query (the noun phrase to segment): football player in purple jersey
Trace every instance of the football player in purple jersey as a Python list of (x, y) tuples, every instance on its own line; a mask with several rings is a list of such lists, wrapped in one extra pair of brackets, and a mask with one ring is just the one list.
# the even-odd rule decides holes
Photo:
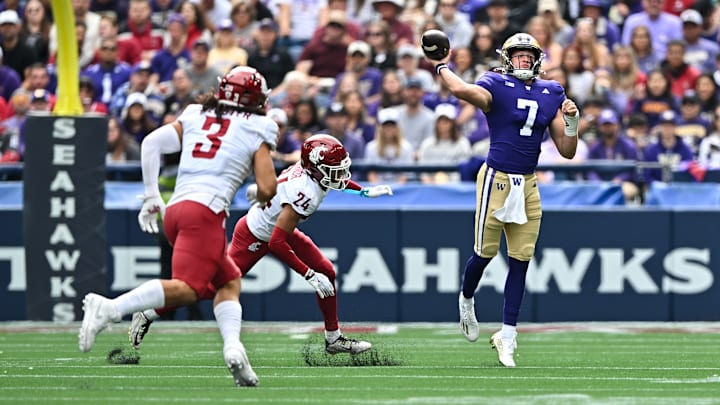
[(558, 82), (540, 79), (540, 68), (544, 55), (538, 41), (528, 34), (519, 33), (509, 37), (499, 51), (502, 67), (498, 72), (487, 72), (473, 84), (465, 82), (447, 66), (453, 51), (441, 60), (428, 60), (453, 95), (470, 103), (483, 110), (486, 116), (490, 132), (490, 148), (486, 161), (477, 175), (477, 192), (474, 252), (465, 265), (462, 290), (459, 297), (460, 326), (465, 337), (472, 342), (479, 338), (479, 329), (474, 307), (474, 295), (484, 270), (499, 249), (501, 235), (504, 230), (508, 248), (509, 270), (505, 285), (502, 329), (490, 337), (491, 346), (497, 350), (500, 363), (507, 367), (515, 367), (516, 326), (525, 287), (525, 280), (529, 262), (533, 256), (541, 221), (541, 205), (535, 172), (544, 132), (548, 130), (562, 157), (570, 159), (575, 155), (577, 143), (578, 108), (572, 100), (567, 99), (563, 88)]

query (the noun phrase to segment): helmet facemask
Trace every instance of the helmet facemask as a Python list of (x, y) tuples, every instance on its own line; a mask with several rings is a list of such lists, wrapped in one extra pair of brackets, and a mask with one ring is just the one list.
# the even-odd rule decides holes
[(319, 171), (324, 175), (319, 181), (322, 186), (326, 188), (338, 190), (344, 190), (347, 186), (348, 183), (351, 178), (350, 165), (351, 167), (351, 160), (349, 156), (346, 156), (338, 165), (318, 164), (316, 166)]

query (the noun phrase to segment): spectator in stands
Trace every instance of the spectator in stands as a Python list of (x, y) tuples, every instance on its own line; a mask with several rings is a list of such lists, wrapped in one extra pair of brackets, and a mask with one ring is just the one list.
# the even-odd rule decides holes
[(184, 17), (178, 13), (173, 13), (168, 16), (166, 23), (167, 35), (164, 47), (155, 53), (151, 61), (151, 76), (150, 81), (152, 84), (165, 83), (170, 81), (174, 72), (179, 68), (186, 68), (190, 62), (190, 53), (185, 46), (187, 39), (187, 23)]
[[(574, 30), (572, 26), (565, 20), (563, 18), (559, 10), (558, 0), (538, 0), (538, 15), (541, 15), (547, 22), (551, 28), (553, 40), (564, 48), (571, 42)], [(574, 24), (574, 20), (570, 21)]]
[(10, 100), (14, 92), (20, 87), (21, 83), (20, 75), (12, 68), (4, 64), (4, 53), (2, 48), (0, 46), (0, 95), (6, 100)]
[[(539, 166), (551, 164), (551, 165), (562, 164), (572, 164), (585, 162), (588, 157), (588, 148), (587, 143), (580, 138), (578, 140), (577, 148), (575, 156), (569, 160), (562, 157), (550, 135), (546, 130), (543, 141), (540, 146), (541, 150), (538, 161)], [(584, 176), (582, 172), (572, 173), (568, 171), (559, 172), (547, 170), (536, 172), (538, 181), (543, 184), (549, 184), (555, 181), (566, 180), (583, 180)]]
[(322, 132), (329, 134), (339, 140), (345, 147), (351, 159), (355, 160), (359, 160), (363, 158), (365, 153), (365, 143), (363, 139), (358, 137), (347, 129), (347, 112), (342, 104), (337, 102), (331, 104), (327, 109), (325, 113), (325, 125), (326, 129)]
[[(535, 16), (530, 19), (526, 25), (525, 31), (537, 40), (544, 52), (545, 56), (541, 65), (542, 70), (547, 71), (555, 67), (559, 67), (562, 59), (563, 47), (556, 42), (554, 40), (551, 27), (542, 16)], [(488, 54), (488, 57), (492, 57), (492, 60), (497, 61), (497, 56), (496, 54), (492, 56)]]
[(25, 5), (20, 33), (20, 36), (28, 47), (33, 49), (35, 54), (40, 62), (47, 63), (49, 58), (49, 38), (52, 21), (49, 15), (49, 9), (41, 0), (29, 0)]
[[(398, 125), (399, 116), (397, 110), (393, 108), (388, 108), (378, 111), (378, 125), (376, 132), (375, 139), (366, 145), (365, 156), (364, 162), (370, 164), (406, 165), (414, 163), (414, 151), (412, 146), (404, 139), (402, 131)], [(394, 172), (371, 171), (367, 174), (369, 182), (374, 183), (384, 182), (401, 183), (405, 183), (409, 177), (406, 173)]]
[(685, 43), (681, 40), (675, 40), (668, 43), (666, 58), (661, 62), (660, 66), (662, 70), (667, 77), (670, 84), (670, 92), (678, 99), (682, 98), (685, 91), (689, 89), (694, 89), (696, 80), (700, 76), (701, 72), (696, 68), (688, 64), (684, 61), (685, 53)]
[(583, 109), (583, 114), (582, 114), (578, 124), (578, 134), (579, 138), (584, 140), (588, 145), (592, 145), (595, 141), (597, 137), (597, 118), (603, 109), (610, 107), (604, 98), (596, 96), (590, 96), (585, 102), (582, 107)]
[(371, 54), (371, 48), (365, 41), (353, 41), (348, 45), (345, 65), (347, 69), (336, 77), (335, 85), (330, 95), (333, 99), (338, 91), (338, 87), (345, 76), (351, 76), (355, 78), (357, 82), (357, 88), (360, 92), (367, 103), (371, 103), (379, 99), (382, 83), (382, 72), (375, 68), (369, 66)]
[(295, 69), (302, 72), (310, 76), (310, 80), (312, 84), (316, 84), (320, 78), (335, 78), (345, 70), (346, 60), (346, 56), (348, 44), (345, 40), (345, 28), (346, 16), (342, 11), (336, 10), (332, 10), (329, 14), (325, 34), (319, 41), (311, 41), (304, 47), (300, 55)]
[[(85, 28), (85, 32), (83, 37), (88, 39), (82, 42), (82, 45), (79, 49), (79, 66), (83, 67), (89, 65), (92, 61), (100, 44), (99, 26), (100, 24), (100, 14), (90, 11), (90, 0), (71, 0), (76, 26), (83, 24)], [(50, 33), (49, 55), (55, 55), (58, 49), (57, 42), (57, 26), (53, 24)]]
[[(345, 35), (344, 42), (348, 43), (362, 39), (361, 32), (362, 34), (362, 29), (358, 23), (347, 16), (347, 0), (329, 0), (327, 4), (327, 13), (329, 14), (332, 10), (336, 10), (345, 13), (346, 17), (345, 28)], [(311, 41), (315, 41), (321, 39), (325, 34), (326, 24), (320, 24), (315, 30)]]
[(193, 91), (198, 94), (202, 94), (216, 87), (217, 87), (217, 77), (222, 77), (222, 73), (208, 64), (208, 58), (211, 47), (211, 43), (201, 37), (193, 45), (190, 54), (190, 64), (184, 69), (187, 71), (193, 85)]
[(647, 75), (651, 70), (656, 69), (664, 56), (658, 56), (653, 48), (651, 34), (647, 27), (643, 25), (638, 25), (631, 33), (631, 37), (629, 46), (631, 47), (639, 68)]
[[(591, 146), (588, 152), (587, 160), (594, 160), (635, 161), (639, 160), (640, 156), (634, 142), (626, 137), (621, 131), (621, 124), (615, 111), (608, 109), (604, 109), (600, 113), (597, 119), (598, 125), (598, 142)], [(634, 181), (634, 172), (608, 173), (600, 173), (592, 171), (587, 173), (588, 180), (598, 180), (609, 181), (621, 185), (626, 201), (634, 201), (639, 195), (639, 190)]]
[(665, 0), (642, 0), (643, 11), (628, 16), (624, 23), (621, 40), (622, 44), (627, 45), (631, 43), (631, 36), (636, 27), (641, 26), (646, 26), (652, 39), (653, 49), (658, 59), (664, 58), (666, 54), (666, 48), (670, 41), (682, 39), (682, 22), (678, 16), (661, 11)]
[(95, 95), (97, 100), (109, 105), (113, 96), (129, 79), (132, 72), (132, 67), (123, 61), (119, 60), (118, 53), (118, 40), (114, 38), (107, 38), (102, 40), (100, 47), (100, 52), (98, 62), (89, 66), (81, 72), (81, 75), (88, 77), (94, 82), (94, 88), (102, 90)]
[(717, 170), (720, 169), (720, 108), (716, 108), (715, 113), (715, 119), (712, 133), (703, 139), (700, 144), (698, 156), (698, 164), (705, 168)]
[(570, 45), (564, 49), (561, 66), (565, 73), (568, 84), (567, 90), (576, 97), (576, 101), (581, 104), (584, 103), (588, 96), (591, 92), (594, 79), (593, 73), (587, 69), (583, 61), (583, 57), (581, 49), (574, 45)]
[(278, 130), (277, 146), (275, 150), (270, 152), (276, 167), (285, 168), (295, 163), (300, 160), (301, 150), (301, 144), (292, 135), (288, 129), (288, 117), (284, 110), (277, 108), (272, 108), (267, 113), (267, 117), (272, 119), (278, 125), (279, 131)]
[[(447, 87), (442, 81), (438, 81), (439, 92), (428, 92), (423, 95), (423, 105), (431, 110), (435, 110), (436, 107), (441, 104), (451, 104), (460, 110), (460, 100), (451, 93)], [(459, 124), (464, 124), (463, 119), (459, 118)], [(471, 81), (465, 80), (470, 83), (474, 83), (475, 79)], [(457, 54), (454, 49), (453, 54)]]
[(465, 48), (469, 46), (473, 35), (473, 27), (470, 23), (468, 17), (458, 10), (457, 0), (439, 0), (435, 20), (440, 26), (443, 32), (448, 35), (452, 48)]
[(126, 100), (129, 95), (136, 92), (142, 93), (146, 96), (145, 109), (150, 115), (153, 122), (158, 123), (164, 112), (164, 98), (157, 92), (155, 87), (150, 84), (150, 80), (151, 68), (148, 62), (142, 62), (134, 67), (129, 81), (120, 86), (113, 96), (109, 106), (111, 114), (117, 117), (121, 117), (126, 104)]
[(108, 108), (106, 104), (95, 99), (95, 85), (92, 79), (86, 76), (81, 76), (79, 79), (79, 95), (84, 113), (94, 113), (106, 115), (108, 114)]
[(110, 117), (108, 121), (107, 146), (106, 163), (123, 163), (131, 161), (140, 161), (140, 146), (137, 141), (122, 128), (116, 117)]
[(375, 136), (375, 126), (367, 119), (366, 110), (365, 99), (359, 91), (355, 90), (350, 92), (340, 101), (345, 109), (348, 121), (346, 126), (349, 132), (353, 133), (357, 137), (363, 140), (365, 144), (373, 140)]
[(631, 108), (630, 101), (632, 98), (641, 95), (642, 89), (646, 84), (647, 77), (638, 66), (631, 48), (627, 46), (619, 45), (613, 50), (611, 67), (613, 87), (617, 92), (623, 96), (622, 108), (618, 111), (624, 113)]
[(151, 20), (151, 8), (148, 0), (130, 0), (128, 8), (128, 19), (119, 25), (119, 41), (134, 41), (140, 46), (141, 52), (141, 60), (150, 61), (158, 50), (163, 47), (163, 34), (162, 27), (153, 24)]
[(193, 92), (191, 80), (185, 69), (176, 69), (172, 77), (172, 93), (166, 97), (164, 101), (165, 109), (165, 116), (171, 114), (178, 117), (182, 111), (187, 105), (192, 103), (197, 95), (197, 94)]
[(608, 19), (604, 14), (604, 7), (603, 0), (582, 0), (582, 17), (591, 19), (594, 30), (598, 43), (603, 44), (608, 50), (613, 50), (616, 44), (619, 44), (621, 32), (617, 25)]
[(187, 24), (187, 35), (185, 47), (192, 52), (194, 45), (198, 40), (202, 40), (212, 44), (212, 33), (209, 29), (206, 17), (200, 6), (193, 1), (189, 0), (183, 0), (175, 10), (183, 16)]
[(23, 160), (24, 154), (24, 138), (21, 133), (26, 119), (26, 115), (30, 108), (30, 95), (24, 92), (19, 92), (10, 99), (10, 105), (14, 114), (0, 123), (0, 127), (2, 130), (0, 137), (0, 151), (2, 154), (0, 157), (0, 162), (18, 162)]
[[(326, 0), (307, 0), (300, 2), (289, 0), (277, 0), (278, 12), (276, 16), (279, 26), (279, 35), (283, 43), (282, 45), (287, 48), (294, 60), (303, 60), (298, 57), (304, 50), (303, 48), (309, 44), (316, 29), (320, 26), (327, 25), (330, 21)], [(342, 23), (344, 31), (344, 20)]]
[(478, 23), (475, 27), (475, 32), (469, 48), (471, 52), (473, 63), (477, 71), (481, 73), (490, 70), (494, 67), (498, 66), (496, 49), (494, 45), (494, 34), (488, 25), (483, 23)]
[(248, 58), (248, 65), (253, 67), (262, 72), (266, 79), (269, 88), (274, 89), (281, 84), (286, 74), (291, 70), (294, 63), (289, 53), (283, 48), (278, 45), (277, 36), (278, 27), (274, 20), (267, 18), (260, 21), (254, 35), (255, 41), (255, 45), (249, 53)]
[(716, 64), (715, 62), (720, 50), (720, 46), (716, 41), (712, 41), (701, 37), (703, 22), (702, 15), (696, 10), (692, 9), (688, 9), (682, 12), (681, 17), (683, 24), (683, 39), (686, 45), (684, 61), (704, 73), (714, 72)]
[[(115, 16), (110, 14), (103, 14), (101, 18), (99, 27), (100, 43), (106, 39), (116, 40), (118, 45), (118, 52), (117, 50), (118, 59), (127, 63), (132, 66), (140, 62), (142, 55), (142, 50), (138, 41), (131, 39), (121, 41), (117, 41), (119, 33), (119, 28), (117, 20)], [(95, 55), (92, 62), (97, 63), (100, 57), (101, 52), (99, 49)]]
[(293, 112), (289, 117), (289, 125), (296, 140), (302, 143), (305, 139), (308, 136), (318, 132), (321, 128), (321, 124), (317, 106), (313, 99), (302, 99), (294, 105)]
[(374, 118), (380, 109), (387, 108), (394, 106), (400, 106), (403, 102), (403, 85), (398, 73), (394, 70), (389, 70), (384, 72), (381, 94), (379, 102), (368, 104), (367, 108), (368, 116)]
[(121, 116), (123, 129), (129, 133), (140, 145), (147, 134), (157, 128), (158, 123), (153, 121), (145, 106), (147, 102), (147, 98), (144, 93), (136, 92), (129, 94), (125, 102), (125, 106)]
[(253, 38), (258, 27), (258, 23), (255, 19), (256, 15), (256, 9), (252, 1), (248, 0), (241, 0), (234, 4), (230, 15), (232, 24), (230, 28), (236, 43), (236, 45), (248, 51), (252, 50), (254, 46)]
[[(472, 152), (470, 142), (462, 134), (456, 122), (458, 115), (456, 105), (448, 104), (441, 104), (436, 107), (434, 112), (435, 122), (433, 135), (423, 140), (418, 148), (418, 164), (457, 164), (469, 158)], [(423, 173), (420, 180), (424, 183), (439, 183), (456, 182), (460, 180), (458, 172), (445, 172), (439, 171), (434, 173)]]
[(176, 13), (175, 9), (180, 1), (178, 0), (151, 0), (150, 3), (152, 11), (151, 17), (151, 21), (154, 25), (159, 26), (166, 27), (168, 20), (169, 16)]
[(302, 72), (292, 70), (287, 73), (281, 85), (273, 90), (269, 99), (269, 105), (276, 107), (282, 108), (288, 116), (289, 122), (293, 123), (295, 106), (307, 95), (314, 96), (314, 89), (309, 86), (307, 75)]
[[(454, 48), (451, 62), (453, 68), (463, 80), (469, 83), (474, 83), (476, 79), (480, 76), (482, 72), (478, 71), (472, 61), (472, 55), (469, 48)], [(432, 87), (438, 88), (440, 84), (437, 84)]]
[(397, 58), (394, 44), (391, 38), (391, 33), (389, 25), (384, 20), (378, 20), (368, 23), (365, 33), (365, 40), (371, 47), (372, 52), (370, 66), (378, 69), (383, 72), (389, 69), (395, 69), (397, 66)]
[[(37, 89), (49, 90), (50, 84), (50, 77), (47, 65), (41, 62), (37, 62), (26, 68), (25, 75), (25, 79), (21, 85), (21, 89), (30, 93)], [(52, 104), (54, 105), (55, 95), (51, 93), (50, 95)]]
[(486, 7), (488, 19), (487, 23), (493, 32), (494, 36), (494, 47), (498, 49), (501, 48), (505, 39), (516, 33), (520, 32), (522, 28), (509, 19), (510, 11), (507, 0), (489, 0)]
[(610, 50), (603, 44), (598, 42), (596, 36), (592, 20), (588, 18), (579, 18), (575, 24), (575, 34), (570, 46), (576, 46), (581, 52), (583, 65), (588, 71), (593, 71), (599, 68), (606, 68), (611, 65)]
[[(232, 2), (229, 0), (200, 0), (199, 2), (196, 0), (205, 15), (207, 23), (208, 29), (215, 33), (218, 29), (217, 24), (227, 18), (231, 13), (232, 8), (236, 1)], [(253, 8), (255, 4), (251, 1)], [(252, 32), (248, 33), (252, 35)]]
[(676, 100), (670, 91), (670, 85), (666, 76), (661, 70), (657, 69), (649, 72), (647, 78), (647, 84), (643, 95), (642, 93), (639, 98), (633, 100), (633, 112), (640, 112), (646, 114), (650, 128), (653, 129), (658, 123), (659, 117), (662, 112), (669, 110), (676, 112), (679, 111)]
[(596, 96), (603, 99), (612, 109), (621, 114), (627, 110), (628, 100), (623, 93), (616, 90), (614, 84), (612, 74), (609, 70), (604, 68), (595, 70), (593, 83), (591, 89), (590, 96)]
[(328, 101), (320, 105), (324, 107), (332, 102), (339, 102), (348, 94), (353, 91), (359, 91), (358, 80), (355, 75), (351, 74), (344, 74), (340, 80), (336, 80), (335, 83), (336, 91), (334, 96)]
[(639, 153), (643, 156), (645, 148), (650, 144), (657, 142), (657, 135), (650, 132), (646, 115), (642, 113), (636, 112), (629, 115), (627, 123), (626, 134), (634, 143)]
[(677, 114), (671, 110), (667, 110), (660, 114), (656, 130), (658, 137), (658, 141), (648, 146), (644, 152), (644, 161), (649, 162), (657, 162), (663, 165), (664, 169), (648, 169), (644, 170), (644, 180), (648, 185), (655, 181), (669, 181), (663, 176), (664, 170), (676, 168), (680, 162), (690, 163), (693, 159), (693, 153), (689, 146), (684, 143), (681, 138), (677, 136), (676, 131)]
[(411, 78), (421, 83), (421, 88), (425, 91), (433, 91), (435, 86), (435, 81), (431, 73), (426, 70), (419, 68), (421, 52), (415, 45), (405, 44), (400, 46), (397, 52), (398, 75), (403, 82), (408, 82)]
[(405, 4), (405, 0), (372, 0), (373, 9), (377, 12), (381, 19), (388, 24), (391, 33), (390, 38), (393, 44), (396, 49), (403, 44), (414, 44), (414, 35), (412, 27), (399, 19)]
[(5, 10), (0, 13), (0, 28), (1, 46), (3, 53), (3, 63), (17, 72), (21, 79), (24, 78), (26, 68), (36, 62), (41, 60), (36, 56), (34, 48), (29, 47), (20, 37), (21, 21), (15, 10)]
[(696, 80), (695, 90), (701, 102), (701, 106), (702, 112), (706, 119), (714, 121), (714, 117), (712, 117), (718, 104), (718, 94), (720, 91), (718, 85), (713, 78), (712, 74), (704, 73)]
[(691, 148), (696, 156), (701, 142), (712, 130), (712, 122), (704, 118), (701, 114), (702, 110), (700, 100), (695, 91), (691, 89), (686, 91), (681, 100), (680, 113), (677, 122), (676, 133)]
[(246, 50), (236, 45), (232, 30), (232, 23), (229, 19), (217, 23), (217, 31), (215, 34), (215, 42), (213, 47), (210, 51), (208, 57), (208, 64), (224, 75), (232, 68), (236, 66), (247, 66), (248, 54)]
[(426, 107), (422, 103), (423, 93), (422, 84), (419, 80), (411, 79), (407, 81), (403, 90), (403, 104), (394, 108), (398, 111), (398, 117), (396, 121), (402, 132), (405, 139), (409, 142), (415, 154), (424, 140), (433, 136), (434, 130), (435, 117), (433, 111)]

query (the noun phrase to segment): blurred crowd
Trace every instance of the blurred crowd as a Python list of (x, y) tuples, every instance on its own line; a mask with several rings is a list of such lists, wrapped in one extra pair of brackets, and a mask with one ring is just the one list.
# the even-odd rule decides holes
[[(487, 154), (489, 133), (483, 112), (455, 98), (439, 83), (418, 46), (420, 34), (431, 28), (447, 32), (453, 49), (451, 68), (469, 82), (500, 65), (496, 51), (507, 37), (523, 30), (536, 38), (544, 49), (543, 78), (559, 81), (581, 108), (577, 162), (597, 159), (653, 162), (675, 166), (685, 165), (696, 180), (702, 181), (706, 170), (720, 168), (720, 148), (718, 92), (720, 81), (720, 7), (712, 0), (427, 0), (71, 0), (75, 16), (80, 69), (79, 92), (85, 112), (108, 115), (107, 163), (138, 160), (141, 140), (158, 126), (171, 121), (199, 94), (217, 89), (217, 78), (236, 65), (250, 65), (262, 72), (271, 88), (267, 113), (282, 128), (275, 157), (278, 166), (297, 161), (302, 140), (322, 130), (342, 140), (354, 161), (389, 164), (458, 164)], [(0, 0), (0, 161), (23, 161), (24, 137), (43, 134), (23, 134), (23, 122), (30, 111), (51, 111), (55, 100), (57, 35), (48, 0)], [(622, 182), (629, 199), (641, 195), (644, 185), (662, 178), (660, 169), (650, 169), (634, 174), (586, 173), (584, 179)], [(364, 180), (383, 182), (449, 182), (461, 180), (458, 171), (413, 175), (395, 172), (369, 172)], [(542, 143), (541, 164), (561, 161), (551, 141)], [(554, 173), (540, 173), (540, 181), (551, 182), (558, 178)]]

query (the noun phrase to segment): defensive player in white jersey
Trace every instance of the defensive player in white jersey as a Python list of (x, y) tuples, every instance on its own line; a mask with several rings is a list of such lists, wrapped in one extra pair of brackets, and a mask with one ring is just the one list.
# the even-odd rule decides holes
[[(253, 68), (237, 67), (228, 72), (220, 81), (217, 94), (208, 93), (195, 104), (189, 105), (176, 120), (153, 131), (143, 140), (141, 161), (145, 191), (144, 202), (138, 218), (142, 231), (158, 233), (157, 213), (164, 217), (164, 231), (173, 247), (172, 280), (151, 280), (112, 300), (93, 293), (84, 298), (84, 316), (79, 336), (79, 347), (82, 352), (91, 351), (97, 334), (113, 322), (119, 322), (123, 316), (151, 308), (188, 305), (205, 296), (209, 285), (214, 291), (214, 312), (224, 343), (224, 360), (238, 386), (255, 386), (259, 382), (251, 367), (240, 339), (242, 311), (239, 301), (240, 285), (240, 270), (227, 256), (227, 240), (225, 224), (230, 203), (238, 188), (253, 170), (258, 186), (258, 201), (268, 202), (275, 194), (277, 182), (270, 153), (275, 148), (278, 128), (274, 121), (264, 115), (268, 91), (265, 78)], [(158, 181), (161, 154), (181, 152), (176, 188), (166, 210), (160, 195)]]
[[(349, 155), (341, 143), (334, 137), (324, 134), (317, 134), (307, 139), (301, 147), (301, 161), (285, 170), (278, 178), (277, 194), (267, 203), (263, 203), (257, 194), (259, 187), (248, 187), (248, 198), (253, 204), (248, 213), (237, 222), (228, 255), (245, 275), (268, 251), (303, 276), (316, 291), (317, 301), (324, 319), (326, 344), (325, 349), (329, 354), (344, 353), (359, 354), (371, 348), (371, 343), (347, 338), (340, 331), (338, 317), (334, 267), (310, 238), (297, 228), (298, 224), (308, 219), (319, 207), (330, 189), (342, 190), (370, 197), (392, 194), (392, 189), (386, 185), (363, 187), (351, 180)], [(150, 310), (134, 315), (130, 333), (131, 342), (135, 347), (139, 347), (152, 321), (169, 308)]]

